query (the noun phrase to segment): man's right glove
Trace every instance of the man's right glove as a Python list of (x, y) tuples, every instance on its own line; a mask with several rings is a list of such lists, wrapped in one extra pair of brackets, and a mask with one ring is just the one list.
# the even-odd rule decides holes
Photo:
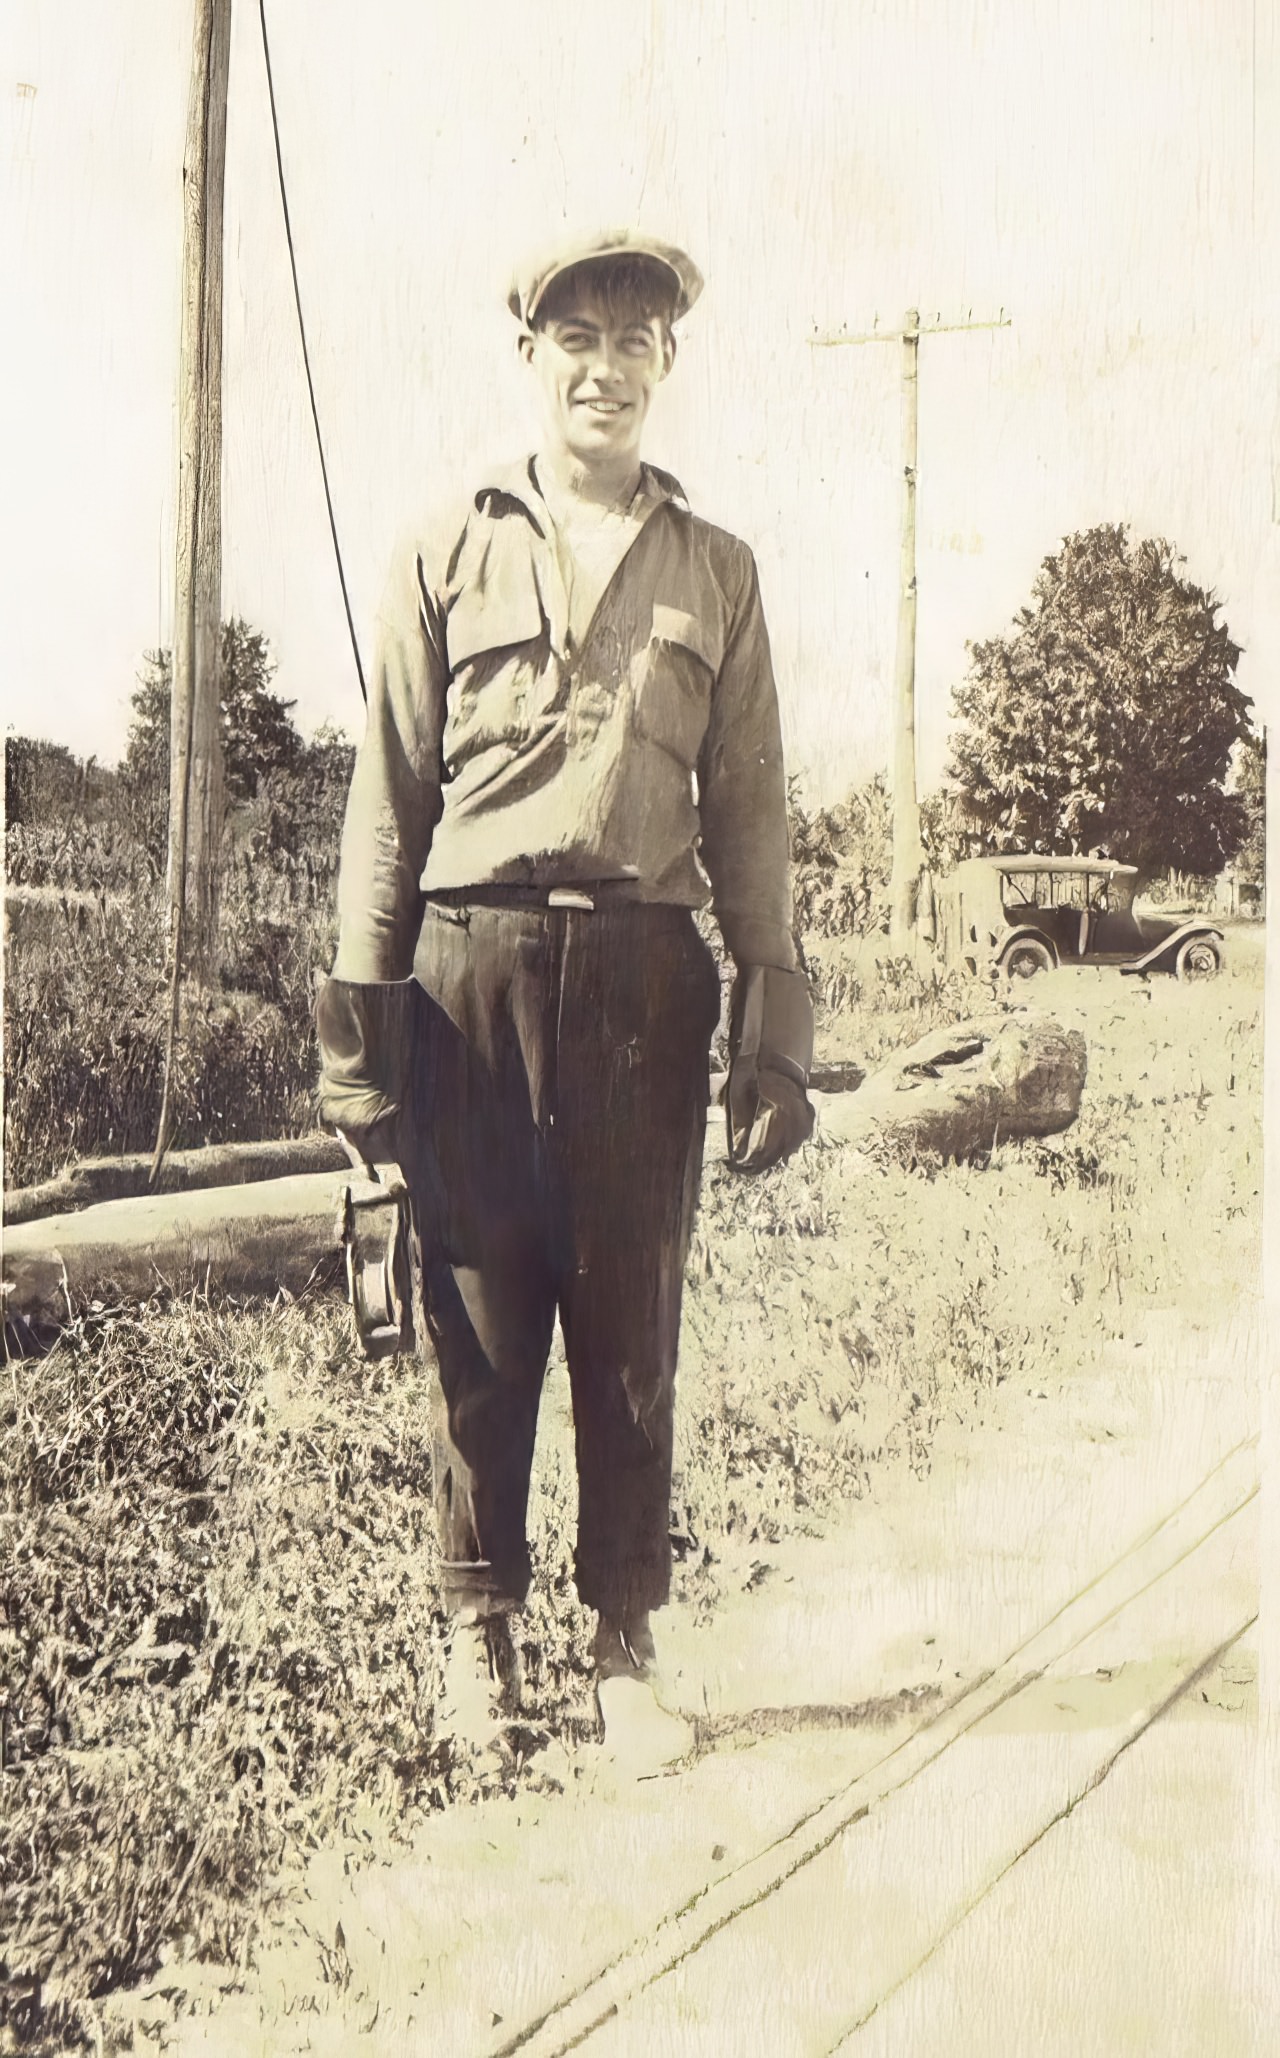
[(322, 1119), (336, 1130), (356, 1169), (364, 1170), (395, 1161), (401, 1083), (407, 1059), (407, 985), (361, 985), (330, 977), (319, 992), (316, 1003), (316, 1025), (321, 1058), (319, 1106)]
[(725, 1094), (729, 1163), (744, 1173), (757, 1173), (782, 1161), (812, 1134), (815, 1116), (806, 1091), (813, 1050), (813, 1009), (805, 975), (772, 967), (740, 967), (735, 980), (730, 1009), (730, 1066)]

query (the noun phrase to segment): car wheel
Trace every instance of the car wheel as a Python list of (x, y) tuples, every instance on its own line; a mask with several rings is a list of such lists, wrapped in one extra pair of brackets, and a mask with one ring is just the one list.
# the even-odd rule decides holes
[(1215, 977), (1220, 969), (1221, 957), (1217, 946), (1210, 938), (1196, 937), (1186, 940), (1179, 950), (1176, 961), (1176, 975), (1182, 980), (1200, 980)]
[(1053, 960), (1047, 946), (1035, 939), (1025, 939), (1013, 945), (1002, 960), (1002, 968), (1007, 980), (1027, 979), (1052, 969)]

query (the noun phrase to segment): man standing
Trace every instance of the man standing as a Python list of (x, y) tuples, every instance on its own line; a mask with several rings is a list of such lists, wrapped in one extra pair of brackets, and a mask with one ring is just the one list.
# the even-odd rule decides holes
[[(746, 1172), (776, 1163), (808, 1135), (812, 1012), (792, 941), (784, 777), (776, 693), (754, 562), (744, 543), (693, 515), (676, 480), (640, 459), (650, 401), (676, 359), (674, 327), (703, 284), (682, 250), (626, 233), (583, 243), (523, 273), (509, 300), (542, 409), (537, 455), (485, 480), (438, 548), (416, 543), (392, 574), (343, 834), (338, 958), (319, 1005), (324, 1111), (361, 1158), (398, 1157), (411, 1186), (442, 1397), (434, 1474), (447, 1604), (455, 1617), (448, 1717), (456, 1732), (484, 1733), (519, 1694), (511, 1619), (530, 1583), (526, 1514), (539, 1397), (558, 1311), (572, 1388), (579, 1494), (576, 1575), (582, 1600), (600, 1616), (595, 1652), (605, 1735), (659, 1761), (678, 1754), (687, 1733), (660, 1708), (650, 1614), (668, 1598), (673, 1409), (682, 1280), (699, 1184), (719, 975), (692, 917), (709, 898), (737, 972), (730, 1019), (729, 1159)], [(392, 1050), (375, 989), (407, 980), (410, 1033)]]

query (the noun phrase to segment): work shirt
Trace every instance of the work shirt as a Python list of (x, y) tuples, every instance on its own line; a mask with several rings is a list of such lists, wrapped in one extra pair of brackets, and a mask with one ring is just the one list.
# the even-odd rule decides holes
[(551, 517), (530, 460), (489, 481), (437, 546), (419, 543), (402, 553), (381, 613), (365, 735), (359, 749), (344, 824), (339, 891), (340, 937), (335, 978), (377, 984), (410, 976), (425, 896), (507, 886), (606, 890), (610, 896), (696, 908), (711, 900), (727, 946), (739, 964), (794, 968), (784, 775), (776, 691), (754, 560), (744, 542), (693, 515), (676, 480), (646, 465), (639, 490), (653, 505), (601, 595), (579, 641), (572, 635)]

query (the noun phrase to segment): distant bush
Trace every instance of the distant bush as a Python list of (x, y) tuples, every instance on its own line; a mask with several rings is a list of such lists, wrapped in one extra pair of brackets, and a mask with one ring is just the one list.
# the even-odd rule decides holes
[(27, 825), (54, 817), (64, 818), (81, 802), (91, 767), (76, 759), (67, 747), (44, 740), (8, 735), (5, 752), (5, 813), (7, 826)]
[(114, 769), (74, 757), (66, 747), (11, 734), (5, 738), (5, 880), (8, 885), (92, 893), (126, 889), (135, 878), (146, 875), (146, 861), (122, 812), (119, 778)]
[[(81, 762), (61, 746), (15, 737), (6, 740), (8, 962), (5, 996), (5, 1171), (8, 1184), (29, 1184), (55, 1173), (77, 1156), (150, 1149), (159, 1119), (167, 1025), (164, 881), (167, 860), (169, 653), (151, 652), (139, 678), (125, 758), (118, 770)], [(316, 1064), (312, 1014), (316, 973), (329, 969), (336, 941), (336, 880), (341, 824), (355, 750), (330, 727), (306, 743), (293, 726), (288, 705), (268, 690), (272, 665), (265, 642), (240, 620), (223, 626), (227, 799), (219, 928), (221, 989), (186, 993), (174, 1086), (175, 1147), (296, 1134), (313, 1125)]]

